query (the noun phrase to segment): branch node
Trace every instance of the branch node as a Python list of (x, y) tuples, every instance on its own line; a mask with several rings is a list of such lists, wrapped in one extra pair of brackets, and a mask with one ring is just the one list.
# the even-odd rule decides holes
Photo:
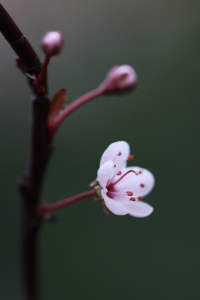
[(18, 43), (23, 43), (23, 42), (25, 38), (23, 34), (19, 39), (13, 42), (13, 45), (16, 45)]

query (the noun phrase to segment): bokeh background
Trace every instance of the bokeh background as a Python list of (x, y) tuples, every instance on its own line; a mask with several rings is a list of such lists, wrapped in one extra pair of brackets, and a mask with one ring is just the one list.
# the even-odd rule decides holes
[[(155, 189), (145, 200), (154, 206), (155, 211), (149, 218), (139, 219), (131, 217), (103, 216), (101, 205), (88, 199), (57, 212), (59, 220), (57, 224), (45, 223), (40, 234), (41, 271), (39, 276), (42, 296), (43, 300), (66, 299), (74, 300), (81, 299), (94, 300), (109, 299), (165, 300), (172, 299), (200, 299), (199, 279), (200, 275), (200, 218), (199, 175), (200, 159), (199, 125), (200, 101), (200, 20), (199, 16), (200, 0), (108, 0), (104, 1), (84, 0), (42, 0), (38, 1), (12, 0), (2, 0), (3, 4), (43, 59), (43, 55), (40, 49), (40, 40), (45, 31), (57, 29), (62, 31), (66, 39), (66, 47), (61, 55), (53, 59), (49, 69), (49, 83), (51, 96), (61, 87), (67, 87), (70, 101), (98, 85), (112, 65), (131, 64), (138, 73), (139, 83), (137, 90), (133, 93), (122, 97), (112, 96), (106, 98), (102, 97), (84, 106), (68, 118), (60, 129), (55, 141), (56, 148), (49, 166), (45, 182), (42, 199), (51, 202), (65, 198), (79, 192), (87, 190), (89, 182), (95, 178), (101, 156), (106, 147), (112, 142), (120, 140), (128, 141), (135, 157), (134, 164), (147, 168), (155, 175), (156, 181)], [(19, 204), (16, 189), (16, 179), (26, 166), (28, 150), (30, 114), (29, 91), (24, 78), (14, 65), (15, 55), (1, 35), (0, 38), (0, 195), (0, 300), (18, 300), (19, 288)]]

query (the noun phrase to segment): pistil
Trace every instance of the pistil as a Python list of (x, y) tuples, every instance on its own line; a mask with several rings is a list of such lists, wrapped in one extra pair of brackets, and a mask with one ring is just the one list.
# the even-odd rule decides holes
[(130, 173), (133, 173), (137, 175), (137, 174), (134, 170), (130, 170), (128, 171), (124, 174), (116, 181), (114, 182), (109, 185), (109, 189), (111, 189), (119, 182), (126, 176)]

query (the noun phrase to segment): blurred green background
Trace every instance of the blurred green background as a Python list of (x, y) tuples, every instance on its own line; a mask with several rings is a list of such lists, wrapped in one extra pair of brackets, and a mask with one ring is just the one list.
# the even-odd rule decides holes
[[(67, 87), (70, 101), (98, 85), (112, 65), (131, 64), (138, 73), (139, 83), (137, 90), (133, 93), (122, 97), (113, 96), (96, 100), (83, 107), (68, 118), (60, 129), (55, 141), (56, 148), (49, 166), (44, 188), (42, 199), (51, 202), (65, 198), (79, 192), (87, 190), (89, 182), (95, 178), (102, 153), (111, 142), (122, 140), (128, 141), (135, 157), (134, 164), (150, 169), (157, 179), (155, 189), (145, 200), (154, 206), (155, 212), (145, 220), (131, 217), (103, 216), (101, 205), (89, 199), (73, 205), (58, 212), (59, 222), (55, 224), (45, 223), (42, 229), (40, 237), (41, 266), (40, 281), (41, 290), (44, 300), (65, 299), (75, 300), (80, 299), (95, 300), (108, 299), (163, 299), (200, 299), (199, 279), (200, 275), (200, 236), (199, 160), (200, 146), (199, 138), (200, 84), (200, 20), (199, 16), (200, 0), (152, 0), (108, 0), (104, 1), (80, 0), (43, 0), (39, 1), (11, 0), (2, 0), (3, 4), (43, 59), (43, 55), (40, 49), (40, 40), (45, 31), (60, 29), (66, 38), (66, 45), (62, 55), (54, 58), (49, 69), (49, 83), (51, 96), (61, 87)], [(0, 300), (18, 300), (19, 270), (19, 204), (16, 189), (16, 179), (26, 166), (29, 136), (30, 110), (29, 91), (24, 78), (14, 65), (15, 55), (1, 35), (0, 38), (0, 171), (1, 200), (0, 205)]]

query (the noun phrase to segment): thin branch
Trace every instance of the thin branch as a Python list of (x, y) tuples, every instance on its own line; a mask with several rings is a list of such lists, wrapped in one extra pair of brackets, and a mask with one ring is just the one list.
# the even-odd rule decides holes
[(65, 199), (52, 204), (49, 204), (45, 203), (41, 204), (41, 205), (38, 210), (38, 216), (41, 218), (43, 218), (51, 212), (52, 212), (59, 209), (63, 208), (69, 205), (79, 201), (83, 199), (85, 199), (93, 196), (94, 194), (94, 190), (88, 190), (90, 191), (83, 192), (79, 194), (75, 195)]
[(57, 116), (53, 121), (51, 120), (50, 119), (49, 125), (49, 129), (51, 133), (52, 136), (66, 117), (67, 117), (74, 111), (84, 104), (100, 96), (104, 93), (104, 90), (98, 87), (98, 88), (91, 91), (83, 95), (68, 105), (62, 112), (62, 113)]

